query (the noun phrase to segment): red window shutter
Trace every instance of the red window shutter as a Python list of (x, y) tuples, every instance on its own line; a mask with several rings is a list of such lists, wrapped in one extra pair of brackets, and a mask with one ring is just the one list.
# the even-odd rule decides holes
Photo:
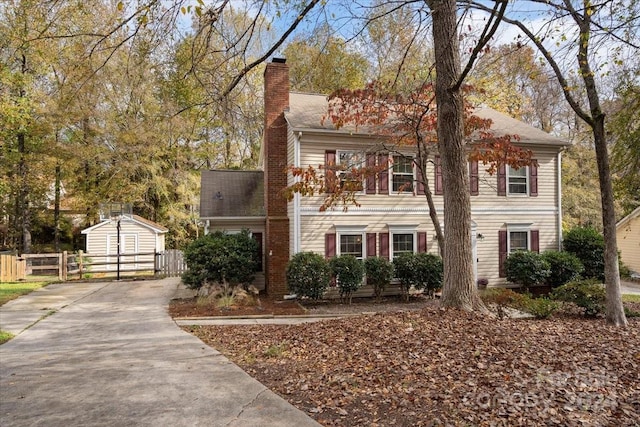
[(379, 233), (379, 252), (380, 256), (386, 259), (389, 259), (389, 233)]
[(388, 154), (382, 154), (378, 156), (378, 166), (382, 167), (385, 166), (385, 168), (378, 173), (378, 189), (380, 194), (389, 194), (388, 169)]
[[(376, 194), (376, 179), (375, 174), (371, 173), (367, 173), (366, 180), (366, 194)], [(366, 168), (375, 168), (376, 162), (376, 154), (366, 154)]]
[(479, 165), (477, 160), (470, 161), (469, 171), (470, 169), (470, 195), (475, 196), (479, 195)]
[(332, 193), (335, 187), (336, 183), (336, 176), (335, 171), (333, 168), (336, 164), (336, 151), (325, 151), (325, 184), (326, 192)]
[(539, 230), (530, 230), (530, 234), (531, 242), (530, 247), (532, 252), (539, 252)]
[(506, 277), (506, 275), (504, 267), (504, 263), (507, 257), (507, 230), (499, 230), (499, 277)]
[(435, 176), (434, 183), (435, 181), (435, 186), (434, 190), (436, 195), (442, 195), (443, 193), (443, 188), (442, 171), (441, 160), (440, 156), (435, 156), (434, 163), (435, 161)]
[[(529, 166), (529, 184), (530, 196), (534, 197), (538, 196), (538, 169), (537, 164), (533, 164)], [(533, 161), (535, 162), (535, 158)]]
[(326, 234), (325, 235), (325, 256), (327, 259), (336, 256), (336, 234), (334, 233), (328, 233)]
[(506, 190), (506, 165), (501, 163), (498, 167), (497, 182), (497, 195), (500, 196), (506, 196), (507, 191)]
[(421, 169), (416, 162), (418, 161), (416, 159), (414, 162), (414, 167), (416, 170), (416, 191), (418, 195), (424, 195), (425, 193), (425, 188), (424, 183), (423, 174)]
[(376, 243), (377, 238), (376, 233), (366, 233), (367, 249), (366, 256), (369, 257), (375, 257), (377, 254), (376, 245), (377, 241)]
[(417, 233), (418, 245), (418, 253), (423, 253), (427, 252), (427, 232), (419, 232)]

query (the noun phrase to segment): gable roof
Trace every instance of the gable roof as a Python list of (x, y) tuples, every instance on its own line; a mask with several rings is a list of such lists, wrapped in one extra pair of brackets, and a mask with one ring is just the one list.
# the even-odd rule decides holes
[(217, 170), (209, 170), (201, 172), (200, 218), (227, 217), (259, 217), (265, 215), (264, 202), (264, 178), (263, 171)]
[(633, 219), (640, 216), (640, 207), (638, 207), (628, 215), (622, 219), (616, 224), (616, 228), (620, 228), (628, 223)]
[[(129, 220), (139, 225), (152, 230), (153, 231), (158, 234), (168, 233), (169, 229), (155, 222), (142, 217), (137, 215), (132, 215)], [(92, 231), (107, 224), (111, 223), (111, 220), (106, 219), (99, 223), (85, 229), (81, 231), (81, 234), (87, 234)]]
[[(354, 125), (348, 124), (338, 130), (327, 116), (328, 108), (328, 97), (324, 95), (299, 93), (291, 92), (289, 111), (285, 111), (285, 117), (293, 131), (313, 130), (351, 134), (367, 134), (366, 127), (359, 126), (357, 131)], [(559, 146), (568, 146), (570, 143), (507, 115), (485, 106), (476, 108), (474, 112), (478, 117), (492, 119), (491, 129), (496, 136), (508, 135), (519, 135), (521, 143), (540, 144)]]

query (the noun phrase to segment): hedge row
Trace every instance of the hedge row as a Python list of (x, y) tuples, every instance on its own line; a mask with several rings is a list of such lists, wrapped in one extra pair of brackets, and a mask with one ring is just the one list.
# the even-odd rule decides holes
[(410, 253), (405, 253), (394, 259), (393, 263), (384, 258), (378, 257), (367, 258), (364, 262), (349, 255), (336, 256), (327, 261), (321, 255), (310, 252), (302, 252), (293, 256), (288, 265), (286, 271), (287, 283), (290, 291), (301, 297), (313, 299), (320, 299), (333, 279), (339, 291), (341, 298), (350, 303), (352, 295), (363, 285), (365, 276), (367, 283), (373, 287), (374, 295), (379, 298), (395, 276), (399, 281), (403, 297), (408, 300), (409, 291), (411, 287), (431, 293), (441, 286), (443, 277), (443, 266), (441, 258), (435, 255), (423, 253), (418, 254)]

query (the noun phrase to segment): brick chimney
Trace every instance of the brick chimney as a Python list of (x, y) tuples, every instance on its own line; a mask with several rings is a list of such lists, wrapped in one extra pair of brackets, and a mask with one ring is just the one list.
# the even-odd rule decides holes
[(272, 62), (267, 64), (264, 74), (264, 114), (265, 120), (263, 140), (265, 202), (266, 216), (266, 229), (265, 246), (266, 262), (265, 277), (267, 294), (275, 296), (281, 296), (287, 293), (285, 269), (289, 259), (289, 219), (287, 215), (287, 202), (280, 191), (287, 186), (287, 126), (284, 116), (284, 112), (289, 106), (289, 69), (284, 59), (274, 58)]

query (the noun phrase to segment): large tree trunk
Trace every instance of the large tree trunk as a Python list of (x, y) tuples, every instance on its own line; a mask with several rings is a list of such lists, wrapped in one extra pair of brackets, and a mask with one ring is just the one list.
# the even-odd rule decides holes
[(606, 318), (608, 323), (618, 326), (627, 326), (627, 320), (625, 315), (621, 297), (616, 231), (613, 191), (610, 172), (609, 159), (605, 130), (605, 116), (601, 108), (598, 91), (595, 81), (593, 72), (590, 67), (588, 52), (591, 26), (591, 11), (590, 7), (585, 7), (584, 15), (580, 18), (574, 12), (574, 18), (580, 27), (580, 43), (577, 57), (581, 75), (584, 82), (591, 116), (587, 121), (592, 129), (594, 138), (601, 196), (603, 230), (605, 245), (604, 257), (605, 269), (606, 299)]
[(604, 120), (605, 116), (601, 114), (594, 118), (593, 132), (596, 152), (601, 196), (603, 230), (605, 245), (604, 255), (606, 294), (606, 318), (608, 323), (618, 326), (627, 326), (627, 322), (621, 296), (616, 230), (616, 224), (612, 184), (611, 180), (608, 153), (605, 134)]
[(484, 307), (477, 293), (474, 281), (471, 236), (470, 196), (468, 186), (467, 156), (464, 143), (463, 130), (463, 99), (461, 91), (452, 89), (461, 73), (457, 27), (456, 0), (429, 0), (428, 4), (432, 11), (436, 69), (436, 99), (438, 111), (438, 120), (437, 133), (442, 166), (444, 205), (444, 233), (445, 245), (443, 253), (444, 269), (444, 283), (441, 302), (443, 306), (472, 310)]

